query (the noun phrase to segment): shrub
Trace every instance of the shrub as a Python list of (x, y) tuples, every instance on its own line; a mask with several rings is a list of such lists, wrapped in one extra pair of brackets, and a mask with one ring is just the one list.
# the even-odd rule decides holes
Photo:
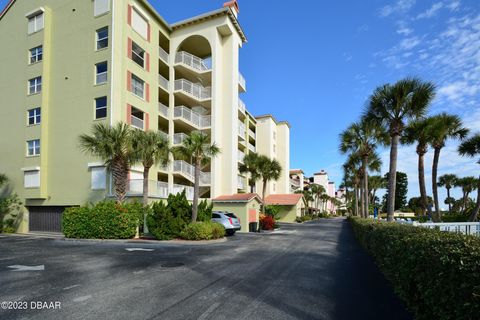
[(295, 219), (296, 222), (298, 223), (302, 223), (303, 222), (302, 217), (298, 217), (298, 215)]
[(268, 215), (261, 215), (259, 219), (260, 226), (262, 230), (273, 230), (275, 225), (275, 220), (272, 216)]
[(199, 203), (198, 208), (197, 221), (203, 221), (208, 222), (206, 221), (211, 221), (212, 217), (213, 207), (213, 203), (207, 204), (209, 203), (205, 200), (204, 200)]
[(191, 206), (186, 197), (185, 191), (176, 195), (170, 194), (167, 200), (167, 205), (163, 202), (155, 202), (152, 206), (152, 213), (147, 216), (147, 223), (150, 233), (156, 238), (160, 240), (167, 240), (179, 237), (181, 232), (190, 221), (191, 219)]
[(187, 240), (207, 240), (218, 239), (224, 237), (225, 233), (225, 228), (221, 224), (214, 222), (208, 221), (206, 222), (201, 222), (191, 223), (185, 226), (184, 230), (180, 234), (181, 238)]
[(447, 215), (442, 215), (442, 221), (445, 222), (467, 222), (469, 217), (468, 215), (460, 214), (451, 214), (453, 215), (445, 214)]
[(280, 210), (281, 210), (280, 206), (274, 205), (267, 205), (265, 208), (265, 213), (268, 217), (269, 216), (273, 217), (274, 220), (279, 220), (280, 218)]
[(380, 268), (395, 287), (396, 292), (416, 315), (416, 319), (476, 319), (480, 313), (480, 238), (407, 225), (366, 220), (355, 218), (349, 218), (357, 238), (362, 245), (375, 259)]
[(142, 218), (144, 208), (141, 204), (135, 203), (118, 204), (112, 201), (103, 201), (91, 206), (77, 207), (67, 208), (63, 214), (62, 223), (63, 232), (67, 238), (105, 239), (127, 239), (135, 236), (137, 227)]

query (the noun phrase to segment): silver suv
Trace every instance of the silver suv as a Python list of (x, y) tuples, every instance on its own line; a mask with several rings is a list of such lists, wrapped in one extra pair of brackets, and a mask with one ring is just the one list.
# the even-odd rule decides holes
[(225, 227), (226, 233), (229, 236), (233, 235), (236, 231), (241, 229), (241, 226), (240, 221), (235, 214), (231, 213), (232, 212), (218, 211), (213, 211), (211, 221), (216, 222), (221, 224)]

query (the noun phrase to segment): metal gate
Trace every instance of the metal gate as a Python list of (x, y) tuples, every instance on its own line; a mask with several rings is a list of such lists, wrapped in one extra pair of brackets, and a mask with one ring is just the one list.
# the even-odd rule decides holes
[(62, 217), (65, 207), (39, 206), (34, 207), (28, 207), (29, 211), (29, 231), (54, 232), (61, 232)]

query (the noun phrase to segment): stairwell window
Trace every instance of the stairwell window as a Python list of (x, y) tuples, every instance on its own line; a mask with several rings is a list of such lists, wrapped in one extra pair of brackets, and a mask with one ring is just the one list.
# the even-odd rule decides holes
[(132, 7), (132, 15), (131, 20), (132, 18), (131, 24), (132, 22), (132, 28), (145, 39), (148, 39), (148, 29), (149, 27), (147, 19), (136, 9)]
[(39, 31), (43, 29), (44, 27), (44, 15), (43, 11), (41, 12), (37, 12), (29, 16), (28, 17), (28, 34), (31, 34)]
[(39, 107), (37, 108), (36, 108), (28, 110), (28, 125), (35, 125), (40, 124), (41, 120), (41, 108)]
[(105, 95), (104, 97), (100, 97), (95, 99), (95, 119), (99, 119), (106, 118), (107, 116), (107, 98)]
[(96, 49), (97, 51), (108, 47), (108, 27), (103, 27), (105, 28), (98, 29), (96, 32)]
[(145, 84), (143, 80), (132, 74), (131, 81), (131, 92), (137, 96), (143, 99), (144, 97), (144, 86)]
[(95, 17), (108, 13), (110, 10), (110, 0), (94, 0), (94, 17)]
[(29, 80), (29, 85), (28, 92), (29, 94), (33, 94), (40, 93), (42, 89), (42, 78), (41, 76)]
[(27, 141), (27, 156), (36, 156), (40, 155), (40, 140), (38, 139), (34, 140)]
[(96, 75), (96, 84), (102, 84), (107, 82), (107, 78), (108, 67), (107, 62), (102, 62), (95, 65)]
[(145, 62), (145, 50), (144, 50), (134, 42), (132, 42), (132, 54), (131, 56), (133, 61), (137, 63), (140, 67), (144, 68)]
[(40, 46), (30, 49), (30, 64), (31, 64), (42, 61), (43, 59), (43, 46)]

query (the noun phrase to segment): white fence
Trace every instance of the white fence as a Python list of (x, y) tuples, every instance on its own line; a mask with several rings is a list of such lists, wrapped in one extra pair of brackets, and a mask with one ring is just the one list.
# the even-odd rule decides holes
[(434, 222), (421, 223), (413, 222), (414, 227), (415, 226), (432, 229), (438, 229), (441, 231), (460, 233), (464, 234), (480, 236), (480, 222), (465, 222), (443, 223), (432, 223)]

